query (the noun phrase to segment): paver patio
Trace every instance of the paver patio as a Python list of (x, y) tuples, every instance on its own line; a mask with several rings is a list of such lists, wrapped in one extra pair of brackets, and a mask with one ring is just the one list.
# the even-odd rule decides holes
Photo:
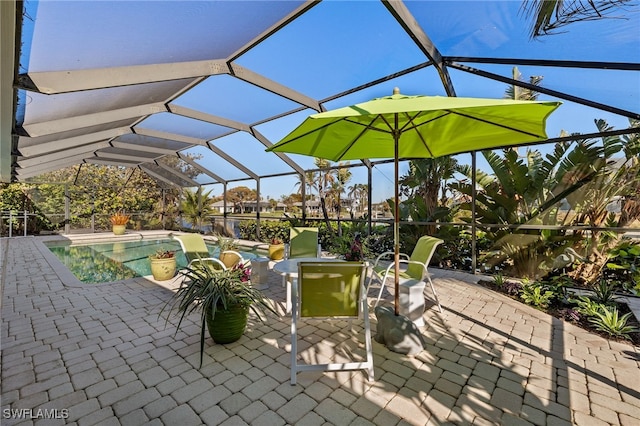
[[(261, 324), (252, 314), (246, 334), (236, 343), (223, 346), (207, 341), (205, 363), (199, 368), (199, 328), (191, 317), (180, 331), (157, 314), (172, 292), (152, 280), (141, 278), (101, 285), (70, 285), (75, 281), (35, 236), (0, 240), (2, 299), (2, 424), (153, 425), (317, 425), (409, 425), (453, 424), (552, 425), (640, 425), (640, 348), (606, 340), (474, 284), (479, 276), (432, 269), (444, 311), (441, 315), (430, 304), (425, 314), (426, 350), (414, 357), (393, 353), (374, 341), (375, 382), (368, 382), (364, 371), (329, 373), (299, 372), (297, 386), (289, 385), (289, 319), (283, 311), (285, 293), (280, 276), (271, 273), (266, 294), (281, 305), (281, 315)], [(310, 342), (324, 340), (337, 332), (320, 323), (303, 331)], [(377, 322), (371, 314), (373, 331)]]

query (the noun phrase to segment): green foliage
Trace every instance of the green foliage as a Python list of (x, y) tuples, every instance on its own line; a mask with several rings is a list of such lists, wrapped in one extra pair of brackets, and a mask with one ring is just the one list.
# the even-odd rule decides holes
[(626, 291), (630, 292), (637, 295), (640, 294), (640, 243), (633, 241), (623, 241), (608, 252), (608, 259), (602, 271), (602, 275), (605, 280), (617, 283)]
[(257, 222), (253, 219), (240, 221), (238, 227), (241, 239), (253, 241), (261, 241), (265, 243), (269, 243), (274, 239), (278, 239), (284, 242), (288, 242), (290, 235), (290, 227), (289, 222), (285, 221), (265, 220), (260, 220), (260, 237), (258, 240), (256, 226)]
[(552, 292), (554, 296), (552, 297), (556, 301), (563, 302), (567, 301), (567, 288), (572, 286), (575, 284), (572, 278), (566, 275), (556, 275), (551, 277), (544, 281), (546, 289)]
[(506, 280), (502, 274), (497, 274), (493, 276), (493, 283), (499, 290), (503, 290), (505, 283)]
[(615, 283), (611, 282), (601, 279), (598, 283), (593, 286), (593, 290), (594, 294), (593, 299), (599, 303), (605, 305), (610, 304), (614, 302), (615, 290)]
[(520, 294), (521, 299), (526, 303), (535, 307), (538, 309), (546, 309), (554, 297), (554, 293), (546, 288), (538, 282), (531, 282), (523, 285), (522, 290)]
[(210, 197), (211, 191), (203, 192), (202, 187), (198, 187), (197, 191), (192, 191), (188, 189), (183, 192), (183, 199), (180, 205), (183, 217), (194, 229), (200, 229), (203, 225), (206, 219), (214, 213), (212, 206), (213, 199)]
[[(589, 140), (556, 143), (552, 152), (543, 157), (539, 151), (527, 149), (523, 156), (516, 148), (502, 150), (502, 155), (492, 151), (483, 153), (492, 170), (492, 175), (478, 170), (476, 205), (477, 217), (480, 223), (537, 225), (542, 224), (560, 225), (585, 224), (598, 227), (611, 218), (606, 206), (620, 197), (631, 203), (633, 194), (637, 194), (638, 183), (637, 154), (625, 153), (627, 161), (620, 167), (609, 160), (628, 146), (618, 137), (608, 137), (601, 141)], [(561, 247), (573, 246), (573, 241), (585, 241), (585, 236), (580, 231), (554, 230), (535, 231), (523, 230), (513, 231), (506, 227), (502, 229), (494, 228), (488, 231), (489, 238), (496, 243), (483, 259), (492, 267), (500, 267), (514, 277), (539, 277), (545, 273), (544, 265), (549, 265), (554, 253)], [(473, 189), (468, 181), (451, 184), (451, 189), (470, 196)], [(570, 211), (566, 214), (559, 215), (561, 203), (568, 203)], [(607, 123), (600, 119), (596, 123), (600, 131), (608, 129)], [(461, 168), (463, 174), (471, 178), (471, 168)], [(593, 232), (586, 237), (596, 241), (600, 234)], [(631, 215), (626, 213), (620, 223), (628, 222)], [(595, 241), (587, 241), (587, 246), (595, 247)], [(470, 209), (470, 203), (464, 203), (463, 208)]]
[[(179, 189), (163, 189), (158, 182), (146, 174), (119, 167), (84, 164), (63, 169), (41, 175), (38, 180), (49, 183), (24, 185), (24, 192), (34, 205), (34, 209), (49, 218), (51, 228), (60, 228), (64, 225), (66, 194), (67, 190), (70, 212), (70, 225), (76, 228), (91, 228), (93, 218), (97, 229), (110, 229), (109, 217), (111, 212), (123, 210), (133, 214), (134, 228), (139, 229), (150, 226), (171, 228), (175, 225), (178, 209)], [(166, 160), (177, 162), (178, 158)]]
[(638, 332), (638, 329), (628, 324), (628, 322), (632, 314), (631, 312), (625, 314), (620, 316), (617, 308), (609, 308), (605, 307), (603, 310), (596, 312), (594, 316), (588, 319), (589, 321), (596, 329), (604, 332), (611, 336), (625, 338), (631, 340), (630, 333)]
[(346, 235), (344, 234), (339, 237), (335, 237), (331, 247), (327, 248), (331, 253), (344, 256), (344, 259), (350, 261), (360, 261), (371, 258), (372, 254), (367, 245), (366, 239), (362, 237), (360, 233), (350, 234)]
[[(38, 205), (32, 200), (31, 196), (36, 193), (35, 186), (27, 184), (8, 184), (2, 183), (0, 186), (0, 211), (12, 211), (13, 213), (11, 224), (13, 235), (24, 233), (24, 211), (26, 210), (30, 216), (27, 219), (27, 232), (30, 234), (36, 234), (43, 230), (51, 230), (56, 228), (53, 222), (47, 217), (46, 212), (40, 209)], [(0, 235), (8, 234), (9, 218), (2, 218), (1, 223)]]
[(576, 299), (572, 299), (572, 302), (577, 304), (575, 310), (579, 313), (588, 317), (593, 317), (606, 308), (605, 306), (591, 298), (587, 296), (581, 296)]
[(228, 250), (237, 250), (239, 246), (238, 242), (234, 239), (229, 237), (224, 236), (220, 234), (216, 234), (215, 236), (217, 240), (217, 244), (219, 252), (221, 253)]

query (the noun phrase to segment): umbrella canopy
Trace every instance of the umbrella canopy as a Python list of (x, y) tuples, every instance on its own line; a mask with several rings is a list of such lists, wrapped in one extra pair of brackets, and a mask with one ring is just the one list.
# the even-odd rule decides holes
[(392, 96), (379, 98), (359, 104), (311, 115), (300, 125), (267, 151), (301, 154), (336, 161), (379, 158), (393, 158), (395, 162), (395, 193), (394, 236), (395, 258), (395, 308), (398, 315), (399, 304), (398, 295), (399, 278), (398, 159), (432, 158), (466, 152), (539, 142), (547, 139), (545, 128), (546, 118), (559, 106), (561, 102), (522, 101), (514, 100), (448, 97), (412, 96), (402, 95), (396, 87)]

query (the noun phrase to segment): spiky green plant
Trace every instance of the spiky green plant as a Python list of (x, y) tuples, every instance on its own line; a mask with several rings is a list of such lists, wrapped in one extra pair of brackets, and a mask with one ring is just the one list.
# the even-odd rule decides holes
[(614, 302), (615, 291), (616, 283), (602, 279), (593, 287), (594, 295), (594, 299), (598, 302), (604, 305), (610, 304)]
[(604, 332), (611, 336), (624, 338), (630, 340), (631, 340), (630, 333), (638, 332), (638, 329), (633, 326), (628, 324), (628, 321), (632, 313), (630, 312), (620, 316), (617, 308), (611, 308), (605, 307), (602, 311), (596, 312), (595, 316), (589, 319), (589, 321), (596, 329)]
[(577, 304), (575, 310), (581, 314), (588, 317), (593, 317), (597, 315), (601, 311), (606, 308), (605, 306), (591, 298), (586, 296), (581, 296), (578, 298), (571, 301)]
[(493, 276), (493, 283), (496, 287), (497, 288), (501, 290), (504, 288), (505, 283), (505, 279), (503, 275), (501, 274), (497, 274)]
[(223, 270), (217, 269), (206, 263), (201, 266), (188, 267), (180, 273), (185, 276), (185, 282), (167, 303), (161, 312), (167, 309), (174, 311), (179, 318), (176, 331), (179, 329), (185, 317), (194, 312), (199, 312), (200, 318), (200, 366), (203, 361), (206, 323), (206, 317), (209, 312), (214, 318), (217, 311), (226, 310), (236, 305), (251, 309), (257, 315), (259, 319), (263, 320), (262, 316), (268, 311), (277, 315), (277, 312), (268, 299), (265, 298), (261, 291), (251, 285), (250, 280), (251, 269), (247, 265), (239, 264), (230, 269)]

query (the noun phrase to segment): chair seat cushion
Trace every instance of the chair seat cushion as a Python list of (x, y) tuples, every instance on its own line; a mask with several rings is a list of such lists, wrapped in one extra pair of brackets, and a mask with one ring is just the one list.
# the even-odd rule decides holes
[[(404, 287), (419, 287), (417, 286), (425, 287), (426, 283), (424, 280), (419, 280), (414, 278), (410, 276), (404, 271), (400, 271), (399, 278), (400, 276), (400, 285)], [(374, 268), (375, 273), (379, 276), (381, 280), (384, 278), (384, 274), (388, 266), (378, 266)], [(387, 278), (393, 278), (395, 274), (394, 273), (393, 269), (391, 269)]]

